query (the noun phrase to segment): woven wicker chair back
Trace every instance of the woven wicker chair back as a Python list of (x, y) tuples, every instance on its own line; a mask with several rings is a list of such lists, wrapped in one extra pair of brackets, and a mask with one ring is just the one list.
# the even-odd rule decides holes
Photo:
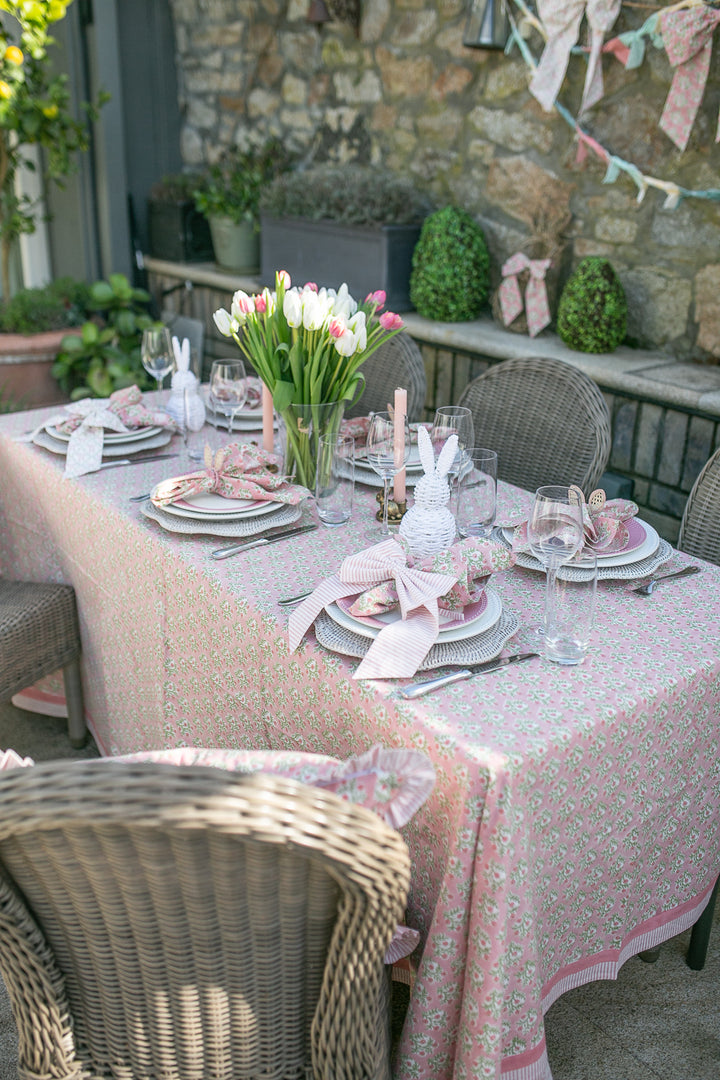
[(476, 446), (495, 450), (498, 454), (498, 477), (532, 492), (544, 484), (577, 484), (588, 494), (598, 486), (610, 455), (611, 429), (608, 407), (597, 385), (586, 375), (568, 364), (551, 358), (512, 358), (490, 368), (466, 387), (458, 404), (469, 407), (473, 414)]
[(692, 555), (720, 565), (720, 448), (713, 455), (704, 466), (691, 491), (683, 514), (678, 541), (678, 549)]
[(8, 701), (15, 693), (32, 685), (41, 678), (61, 668), (80, 655), (80, 637), (74, 590), (68, 585), (17, 582), (0, 579), (0, 702)]
[(403, 839), (374, 814), (326, 792), (286, 778), (190, 766), (89, 761), (45, 764), (0, 775), (0, 965), (18, 1022), (20, 1075), (78, 1077), (248, 1078), (252, 1077), (389, 1078), (386, 1027), (377, 1011), (384, 979), (383, 956), (404, 906), (409, 879), (409, 857)]
[(402, 387), (407, 390), (407, 413), (410, 423), (421, 420), (426, 394), (426, 380), (424, 363), (421, 351), (409, 334), (401, 332), (379, 347), (361, 368), (366, 380), (365, 390), (359, 401), (345, 411), (346, 417), (357, 417), (385, 410), (393, 404), (395, 388)]

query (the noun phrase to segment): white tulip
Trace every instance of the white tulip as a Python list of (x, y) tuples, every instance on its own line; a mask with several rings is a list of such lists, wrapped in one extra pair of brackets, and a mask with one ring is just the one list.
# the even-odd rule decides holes
[(227, 310), (221, 308), (214, 312), (213, 317), (216, 327), (223, 336), (231, 336), (233, 329), (233, 320), (230, 314)]
[(301, 298), (296, 289), (292, 289), (286, 292), (283, 305), (283, 312), (288, 323), (291, 327), (296, 328), (302, 325), (303, 319), (303, 306)]

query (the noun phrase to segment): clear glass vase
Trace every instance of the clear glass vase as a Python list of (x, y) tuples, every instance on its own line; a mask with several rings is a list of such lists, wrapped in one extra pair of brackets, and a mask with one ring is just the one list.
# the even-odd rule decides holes
[(309, 490), (314, 492), (318, 444), (320, 437), (325, 434), (338, 434), (344, 417), (344, 401), (318, 404), (293, 404), (283, 411), (281, 415), (285, 430), (285, 457), (284, 470), (286, 475)]

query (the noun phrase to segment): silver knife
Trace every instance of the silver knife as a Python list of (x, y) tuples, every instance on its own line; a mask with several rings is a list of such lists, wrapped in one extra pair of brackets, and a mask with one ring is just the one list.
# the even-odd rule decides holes
[(212, 558), (218, 560), (223, 559), (253, 548), (267, 545), (282, 540), (308, 532), (316, 530), (318, 528), (317, 524), (306, 524), (272, 535), (258, 538), (247, 542), (216, 550), (210, 553)]
[(118, 459), (101, 463), (100, 469), (111, 467), (132, 465), (147, 462), (175, 458), (181, 455), (177, 453), (166, 453), (162, 454), (143, 455), (131, 458)]
[(453, 672), (435, 679), (419, 683), (412, 684), (398, 691), (398, 696), (408, 699), (414, 699), (453, 683), (471, 678), (477, 675), (494, 671), (515, 663), (531, 659), (540, 654), (536, 652), (527, 652), (499, 658)]

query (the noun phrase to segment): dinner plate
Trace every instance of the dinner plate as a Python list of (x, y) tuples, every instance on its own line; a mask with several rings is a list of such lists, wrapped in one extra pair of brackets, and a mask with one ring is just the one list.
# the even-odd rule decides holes
[[(158, 425), (129, 430), (128, 432), (113, 432), (105, 430), (103, 433), (103, 445), (120, 444), (125, 444), (146, 438), (150, 438), (164, 429)], [(68, 442), (71, 436), (61, 431), (56, 426), (48, 425), (45, 430), (52, 437), (65, 442)]]
[(227, 521), (204, 517), (191, 519), (166, 513), (166, 508), (158, 508), (149, 499), (140, 505), (140, 510), (143, 516), (154, 521), (167, 531), (178, 534), (215, 536), (235, 538), (250, 538), (260, 535), (270, 528), (274, 529), (299, 522), (302, 514), (302, 505), (273, 504), (278, 512), (270, 517), (256, 517), (246, 514)]
[[(160, 429), (157, 435), (137, 440), (129, 444), (103, 445), (103, 457), (107, 458), (118, 457), (127, 457), (131, 455), (165, 446), (171, 440), (173, 433), (166, 429)], [(53, 453), (66, 456), (69, 443), (53, 436), (43, 429), (34, 436), (33, 443)]]
[[(355, 459), (355, 481), (367, 486), (383, 488), (383, 479), (362, 459)], [(406, 470), (406, 486), (410, 488), (414, 486), (423, 475), (422, 467), (415, 469)], [(472, 471), (472, 463), (468, 463), (461, 471), (461, 478), (466, 475), (467, 471)], [(390, 484), (390, 488), (392, 492), (393, 481), (391, 478)]]
[[(637, 518), (633, 518), (628, 544), (624, 550), (610, 555), (597, 552), (598, 567), (602, 568), (628, 566), (644, 560), (653, 554), (658, 548), (660, 541), (657, 531), (649, 524)], [(512, 545), (513, 530), (503, 528), (502, 533), (508, 545)], [(538, 569), (542, 569), (541, 564), (528, 552), (526, 556), (534, 562)]]
[[(197, 495), (181, 502), (164, 506), (160, 509), (172, 516), (208, 521), (234, 521), (247, 518), (253, 518), (272, 513), (287, 505), (282, 503), (256, 500), (246, 501), (244, 507), (228, 509), (224, 513), (216, 512), (210, 514), (200, 509), (193, 509), (190, 499), (197, 498)], [(241, 500), (224, 500), (235, 504)]]
[[(502, 606), (499, 596), (491, 589), (486, 587), (484, 601), (471, 606), (474, 610), (470, 620), (459, 624), (450, 624), (440, 627), (438, 641), (454, 642), (477, 636), (485, 632), (496, 624), (502, 612)], [(335, 602), (326, 607), (327, 613), (334, 622), (352, 632), (368, 638), (376, 638), (385, 624), (389, 625), (400, 620), (401, 616), (398, 609), (372, 618), (354, 616)], [(348, 605), (352, 603), (350, 598)]]

